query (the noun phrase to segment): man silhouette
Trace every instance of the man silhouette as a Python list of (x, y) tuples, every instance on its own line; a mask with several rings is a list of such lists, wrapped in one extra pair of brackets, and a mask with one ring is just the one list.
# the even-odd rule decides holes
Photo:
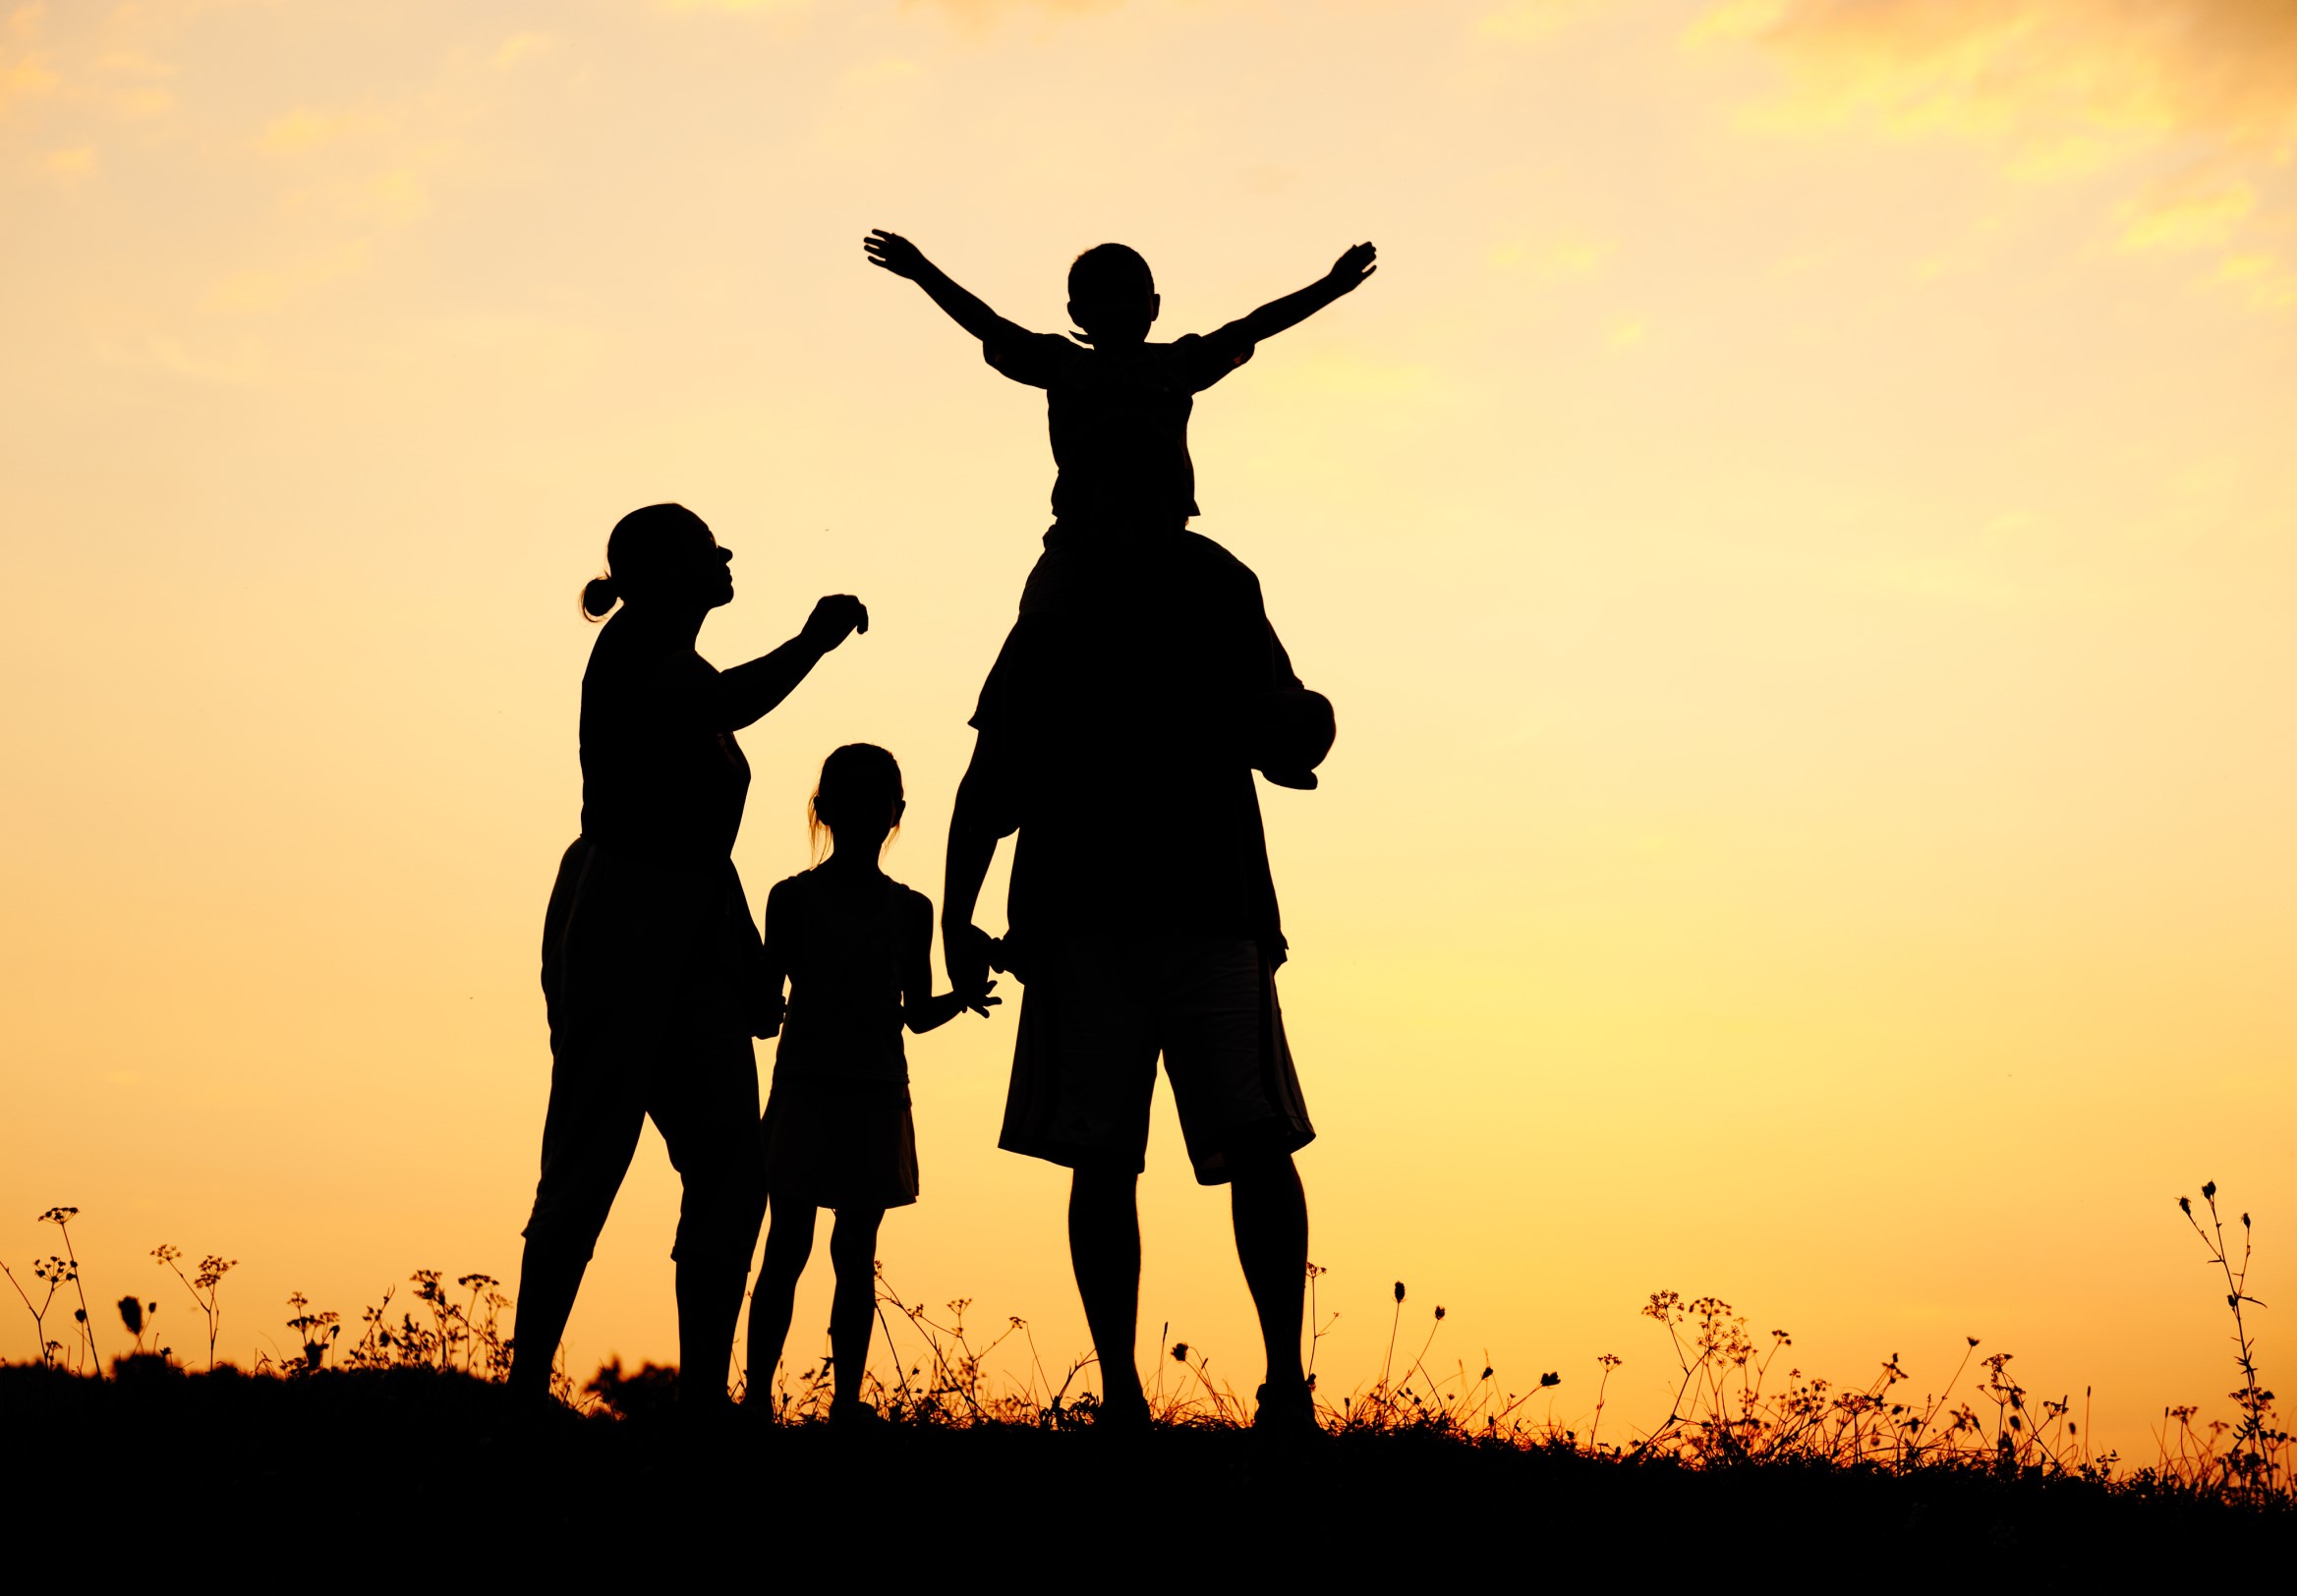
[(1301, 685), (1266, 618), (1253, 573), (1206, 538), (1177, 531), (1149, 541), (1099, 540), (1080, 547), (1064, 576), (1080, 601), (1023, 609), (986, 682), (973, 722), (978, 740), (952, 813), (943, 909), (946, 964), (957, 990), (979, 990), (998, 945), (972, 923), (980, 889), (999, 837), (1018, 831), (1001, 963), (1026, 985), (1001, 1147), (1070, 1167), (1069, 1235), (1073, 1269), (1104, 1375), (1102, 1422), (1122, 1430), (1147, 1422), (1134, 1356), (1140, 1252), (1135, 1187), (1144, 1158), (1157, 1062), (1162, 1054), (1198, 1182), (1230, 1185), (1238, 1256), (1261, 1325), (1267, 1365), (1255, 1424), (1303, 1431), (1315, 1422), (1299, 1355), (1308, 1215), (1292, 1153), (1314, 1137), (1289, 1052), (1273, 978), (1286, 953), (1252, 771), (1280, 770), (1303, 787), (1334, 738), (1330, 704)]

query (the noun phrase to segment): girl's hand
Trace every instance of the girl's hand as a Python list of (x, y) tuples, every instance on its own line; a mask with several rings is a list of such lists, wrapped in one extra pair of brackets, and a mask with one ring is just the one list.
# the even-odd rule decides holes
[(1002, 1004), (1002, 999), (992, 995), (998, 982), (992, 980), (987, 982), (981, 992), (969, 998), (960, 997), (963, 1007), (985, 1018), (989, 1016), (990, 1008)]
[(900, 235), (880, 229), (872, 232), (864, 241), (865, 255), (871, 263), (911, 281), (918, 280), (928, 268), (928, 262), (920, 250)]

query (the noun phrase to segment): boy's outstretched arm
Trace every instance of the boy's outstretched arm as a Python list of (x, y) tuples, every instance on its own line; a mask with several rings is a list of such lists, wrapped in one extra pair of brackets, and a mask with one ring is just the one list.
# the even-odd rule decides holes
[(1001, 316), (978, 298), (953, 281), (902, 236), (880, 229), (872, 232), (864, 241), (865, 255), (871, 263), (916, 283), (930, 299), (970, 335), (986, 341), (996, 334), (1010, 337), (1026, 336), (1026, 330)]
[(1236, 336), (1246, 343), (1256, 343), (1284, 332), (1356, 288), (1376, 271), (1376, 247), (1368, 242), (1349, 247), (1338, 259), (1327, 274), (1305, 288), (1272, 302), (1221, 329), (1221, 335)]

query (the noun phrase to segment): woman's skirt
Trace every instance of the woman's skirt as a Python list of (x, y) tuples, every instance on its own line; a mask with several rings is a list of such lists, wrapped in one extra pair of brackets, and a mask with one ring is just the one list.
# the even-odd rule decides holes
[(909, 1091), (905, 1083), (776, 1073), (763, 1120), (767, 1185), (771, 1203), (834, 1208), (890, 1208), (912, 1204), (919, 1194), (919, 1173)]

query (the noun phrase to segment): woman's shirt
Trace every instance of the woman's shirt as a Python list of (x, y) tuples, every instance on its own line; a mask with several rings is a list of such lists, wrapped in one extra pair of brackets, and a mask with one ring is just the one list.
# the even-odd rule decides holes
[(712, 727), (709, 712), (718, 672), (684, 641), (667, 641), (623, 610), (605, 622), (596, 643), (583, 681), (580, 729), (583, 781), (582, 833), (604, 848), (667, 869), (713, 871), (725, 867), (743, 816), (751, 770), (732, 732)]
[(907, 949), (919, 960), (927, 958), (933, 910), (927, 897), (888, 878), (846, 885), (818, 868), (778, 883), (770, 895), (764, 928), (768, 971), (787, 972), (790, 991), (776, 1054), (775, 1075), (905, 1083), (908, 1079), (902, 1036), (903, 959)]

